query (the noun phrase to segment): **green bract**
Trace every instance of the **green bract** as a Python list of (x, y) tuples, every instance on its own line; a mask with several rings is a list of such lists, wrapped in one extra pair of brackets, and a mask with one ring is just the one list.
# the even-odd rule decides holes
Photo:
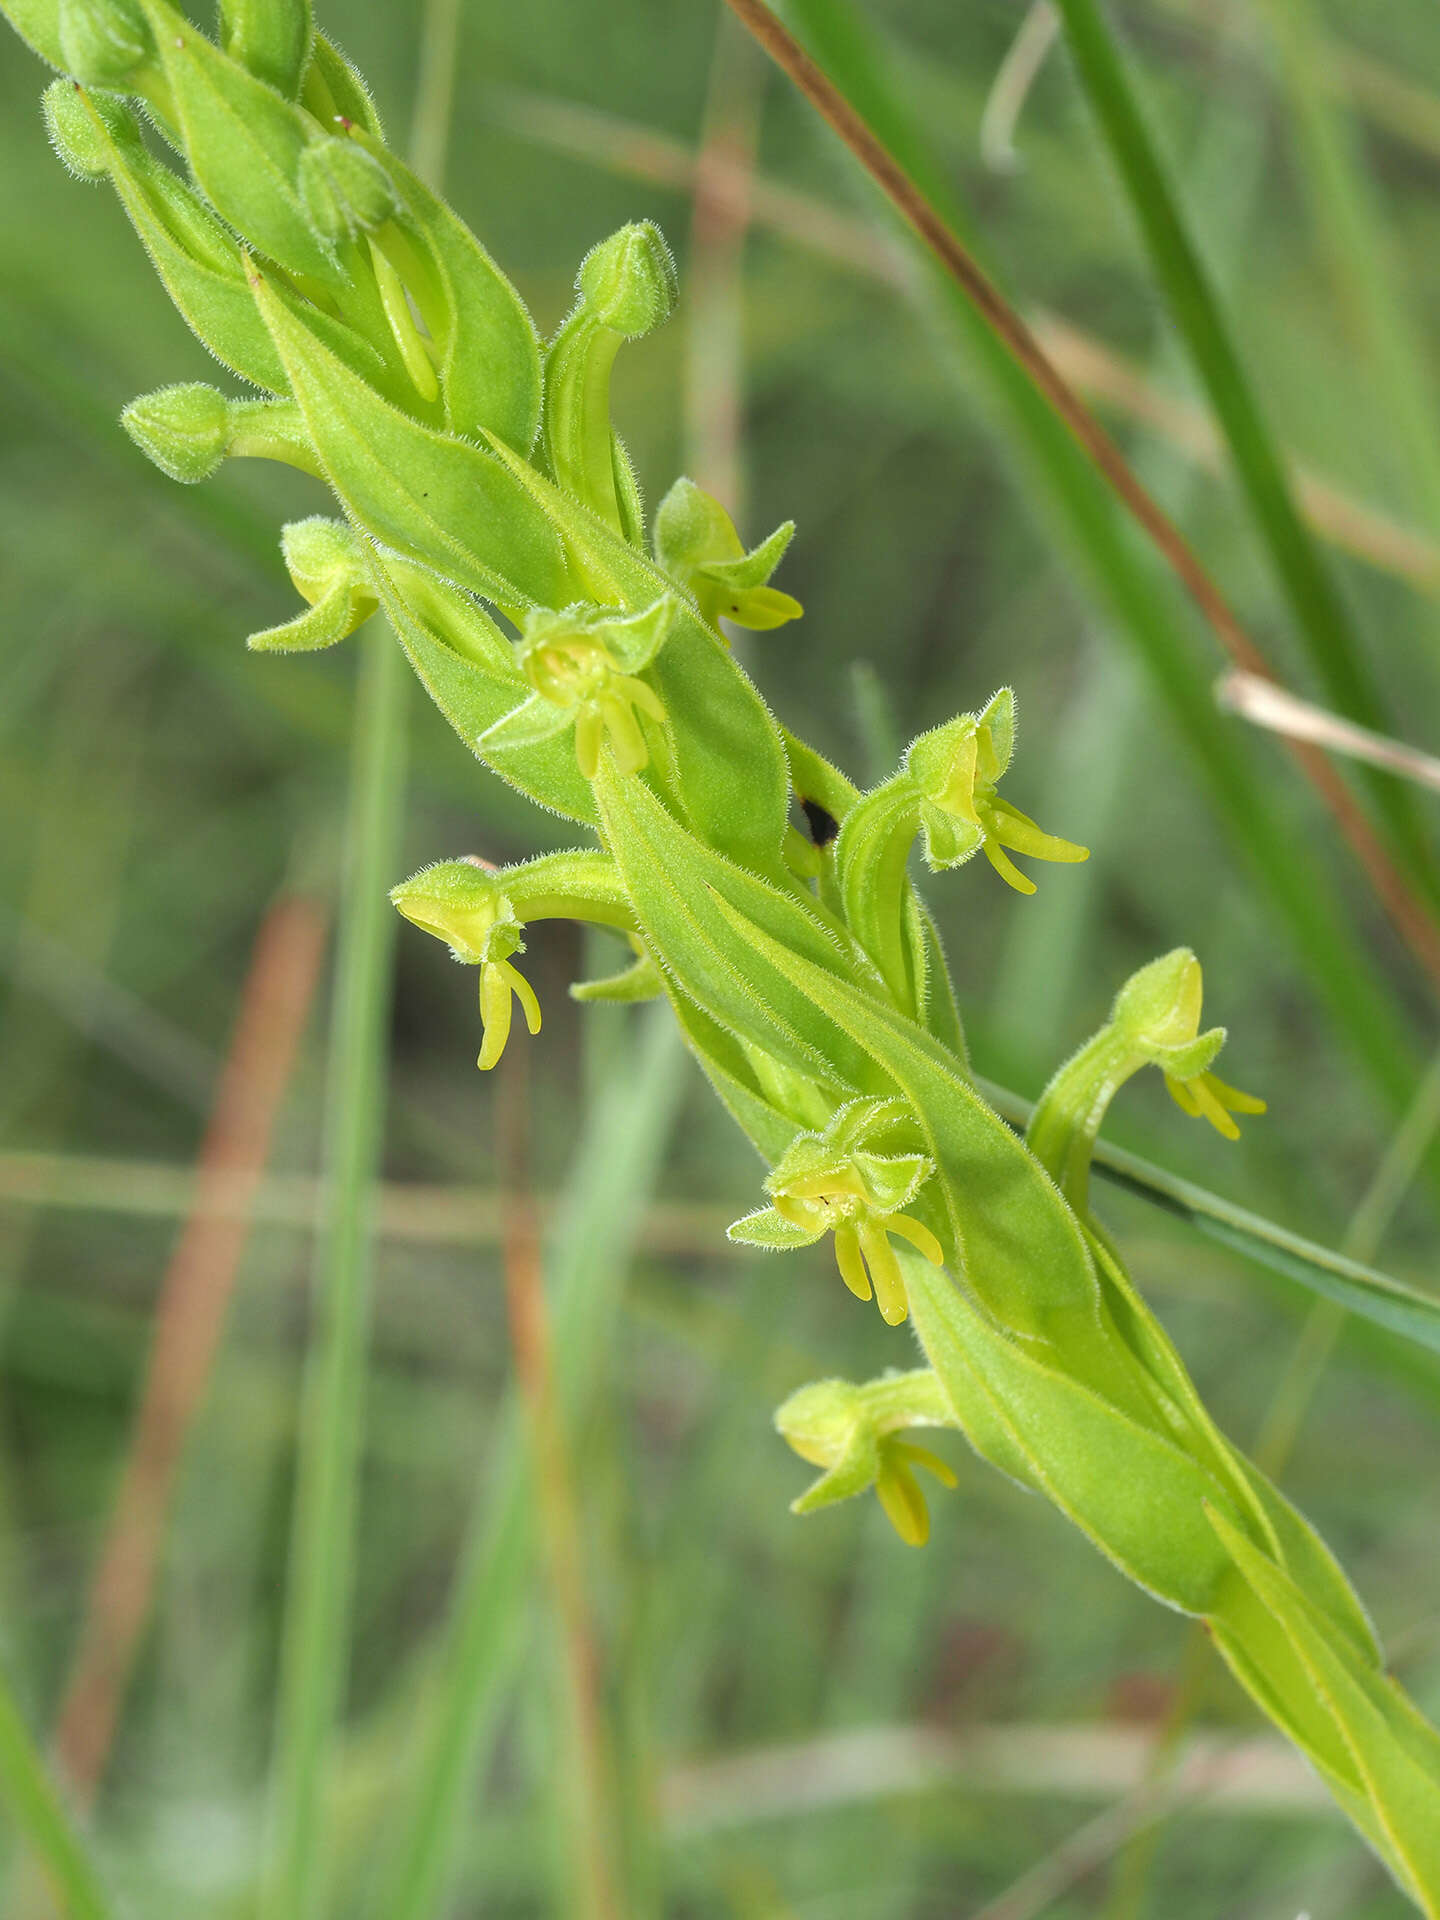
[[(795, 1505), (804, 1512), (875, 1486), (902, 1538), (919, 1543), (929, 1525), (912, 1467), (947, 1468), (902, 1436), (913, 1426), (957, 1426), (981, 1458), (1052, 1500), (1121, 1569), (1168, 1604), (1199, 1616), (1257, 1703), (1305, 1749), (1359, 1827), (1427, 1914), (1440, 1917), (1440, 1741), (1386, 1678), (1364, 1611), (1314, 1531), (1213, 1426), (1177, 1354), (1088, 1208), (1090, 1159), (1107, 1104), (1142, 1066), (1158, 1067), (1180, 1106), (1235, 1137), (1233, 1114), (1264, 1110), (1212, 1074), (1224, 1030), (1202, 1031), (1200, 964), (1182, 948), (1141, 969), (1117, 994), (1110, 1021), (1050, 1081), (1022, 1142), (976, 1090), (939, 941), (909, 876), (917, 840), (932, 873), (947, 874), (981, 852), (1011, 887), (1034, 891), (1009, 855), (1070, 863), (1085, 850), (1043, 831), (999, 792), (1016, 746), (1013, 692), (919, 735), (891, 778), (866, 794), (773, 719), (721, 635), (721, 619), (764, 631), (800, 614), (773, 581), (795, 531), (789, 522), (748, 550), (723, 506), (683, 478), (662, 499), (648, 549), (638, 487), (609, 415), (614, 356), (664, 322), (675, 303), (674, 263), (652, 224), (625, 226), (584, 259), (574, 309), (543, 352), (521, 299), (463, 223), (389, 151), (363, 83), (313, 27), (302, 0), (224, 0), (220, 45), (161, 0), (8, 0), (13, 19), (43, 56), (69, 73), (45, 97), (60, 157), (85, 179), (109, 178), (179, 311), (216, 357), (260, 395), (173, 386), (132, 403), (125, 427), (173, 478), (201, 481), (226, 457), (278, 458), (327, 482), (340, 514), (288, 526), (283, 556), (305, 609), (250, 641), (260, 651), (332, 645), (381, 608), (425, 687), (467, 747), (519, 790), (591, 834), (589, 846), (494, 871), (474, 861), (442, 861), (395, 889), (397, 908), (478, 972), (485, 1068), (501, 1057), (517, 998), (532, 1034), (541, 1010), (518, 963), (532, 922), (561, 915), (606, 926), (630, 944), (626, 970), (574, 989), (580, 998), (669, 996), (689, 1047), (769, 1168), (732, 1238), (783, 1251), (832, 1235), (843, 1278), (892, 1324), (911, 1317), (927, 1368), (801, 1389), (779, 1411), (781, 1433), (823, 1476)], [(146, 146), (126, 95), (140, 99), (182, 156), (174, 166)]]

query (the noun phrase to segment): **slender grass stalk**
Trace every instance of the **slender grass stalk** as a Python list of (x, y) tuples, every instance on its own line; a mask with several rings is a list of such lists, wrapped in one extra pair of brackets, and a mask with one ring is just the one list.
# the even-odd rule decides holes
[(589, 1600), (585, 1550), (578, 1511), (574, 1459), (558, 1395), (553, 1356), (553, 1330), (545, 1296), (542, 1238), (530, 1182), (529, 1055), (518, 1050), (507, 1056), (496, 1106), (506, 1195), (503, 1257), (514, 1372), (524, 1409), (531, 1489), (543, 1545), (544, 1584), (552, 1606), (561, 1765), (555, 1800), (563, 1883), (562, 1906), (579, 1920), (621, 1920), (613, 1746), (601, 1704), (601, 1649)]
[[(996, 968), (994, 1019), (1013, 1059), (1042, 1070), (1064, 1047), (1075, 983), (1084, 978), (1106, 875), (1094, 858), (1075, 876), (1076, 884), (1035, 897), (1025, 912), (1012, 914), (1001, 964)], [(1109, 843), (1132, 790), (1128, 783), (1133, 746), (1142, 739), (1151, 704), (1135, 662), (1096, 640), (1076, 675), (1077, 687), (1048, 781), (1047, 809), (1057, 814), (1063, 804), (1081, 842), (1099, 848)], [(1217, 210), (1216, 229), (1225, 235), (1224, 277), (1232, 282), (1250, 226), (1263, 166), (1262, 139), (1248, 104), (1220, 95), (1209, 100), (1185, 168), (1196, 193)], [(1135, 454), (1136, 473), (1178, 522), (1183, 522), (1198, 490), (1198, 474), (1172, 447), (1151, 442)], [(1167, 329), (1159, 329), (1147, 371), (1162, 383), (1178, 356)], [(1058, 16), (1045, 0), (1043, 16), (1059, 31)]]
[(1310, 0), (1261, 0), (1260, 11), (1279, 57), (1280, 75), (1294, 126), (1301, 186), (1309, 202), (1312, 222), (1345, 318), (1361, 344), (1384, 411), (1387, 434), (1403, 461), (1405, 483), (1430, 531), (1440, 530), (1440, 436), (1436, 433), (1437, 394), (1388, 240), (1387, 214), (1363, 165), (1343, 96), (1341, 70)]
[[(1169, 311), (1184, 340), (1228, 444), (1236, 476), (1309, 655), (1333, 702), (1347, 717), (1377, 732), (1392, 730), (1347, 609), (1296, 504), (1289, 478), (1186, 222), (1156, 142), (1152, 139), (1125, 59), (1098, 0), (1057, 0), (1079, 77), (1121, 180)], [(1432, 851), (1413, 796), (1383, 777), (1371, 776), (1368, 783), (1410, 874), (1433, 900), (1437, 891)]]
[(343, 1697), (348, 1657), (357, 1487), (362, 1441), (362, 1403), (373, 1264), (374, 1187), (383, 1143), (388, 1027), (395, 927), (386, 889), (398, 863), (405, 781), (408, 687), (404, 658), (387, 628), (375, 623), (363, 637), (347, 814), (347, 839), (326, 1092), (325, 1199), (315, 1264), (316, 1324), (305, 1380), (274, 1767), (271, 1860), (261, 1911), (274, 1920), (305, 1920), (323, 1910), (326, 1870), (322, 1845), (324, 1776)]
[(257, 934), (230, 1048), (198, 1160), (194, 1206), (168, 1264), (157, 1308), (146, 1380), (58, 1718), (54, 1743), (72, 1787), (88, 1805), (102, 1779), (150, 1607), (173, 1493), (186, 1441), (209, 1384), (237, 1274), (252, 1224), (250, 1213), (304, 1032), (321, 968), (326, 934), (325, 916), (315, 901), (287, 893), (272, 906)]
[(7, 1678), (0, 1673), (0, 1790), (16, 1823), (45, 1872), (65, 1920), (107, 1920), (112, 1911), (89, 1855), (14, 1699)]
[[(466, 1796), (480, 1769), (526, 1630), (524, 1605), (533, 1551), (534, 1500), (516, 1398), (512, 1393), (498, 1416), (498, 1437), (475, 1508), (420, 1735), (420, 1749), (379, 1911), (384, 1920), (436, 1920), (444, 1905), (466, 1822)], [(558, 1394), (568, 1430), (574, 1432), (608, 1356), (628, 1261), (675, 1117), (686, 1063), (673, 1020), (663, 1007), (647, 1016), (634, 1064), (614, 1075), (589, 1114), (545, 1260)]]

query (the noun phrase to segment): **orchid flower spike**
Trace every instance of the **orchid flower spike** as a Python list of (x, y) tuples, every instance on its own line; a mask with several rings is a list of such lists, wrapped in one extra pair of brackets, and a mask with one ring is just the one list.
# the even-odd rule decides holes
[(906, 769), (922, 794), (921, 822), (926, 862), (934, 870), (957, 866), (981, 849), (997, 873), (1016, 891), (1033, 895), (1036, 886), (1008, 857), (1007, 849), (1045, 861), (1071, 863), (1087, 860), (1089, 850), (1041, 830), (1035, 822), (997, 794), (996, 785), (1010, 764), (1016, 739), (1013, 690), (1003, 687), (979, 715), (965, 715), (916, 739), (906, 755)]
[(909, 1311), (900, 1264), (887, 1236), (900, 1235), (936, 1266), (944, 1263), (943, 1247), (927, 1225), (905, 1212), (935, 1168), (924, 1152), (875, 1150), (903, 1143), (914, 1133), (908, 1107), (901, 1099), (855, 1100), (840, 1108), (821, 1131), (798, 1134), (764, 1183), (772, 1203), (732, 1224), (727, 1233), (733, 1241), (779, 1251), (811, 1244), (833, 1232), (837, 1264), (848, 1289), (863, 1301), (875, 1297), (883, 1319), (892, 1326), (904, 1321)]
[(882, 1507), (902, 1541), (918, 1548), (929, 1539), (929, 1514), (914, 1468), (922, 1465), (945, 1487), (954, 1489), (958, 1479), (949, 1464), (928, 1449), (901, 1437), (908, 1429), (956, 1424), (934, 1373), (927, 1369), (904, 1373), (892, 1371), (862, 1386), (836, 1378), (801, 1388), (775, 1413), (776, 1428), (799, 1457), (825, 1471), (792, 1505), (791, 1511), (804, 1515), (862, 1493), (873, 1484)]
[(679, 607), (673, 595), (666, 594), (638, 614), (626, 615), (620, 609), (578, 605), (559, 610), (536, 609), (527, 614), (516, 657), (533, 693), (480, 736), (481, 754), (533, 746), (573, 727), (577, 765), (587, 780), (596, 777), (603, 746), (608, 742), (618, 771), (625, 776), (645, 768), (668, 720), (656, 690), (638, 675), (651, 663), (670, 634)]

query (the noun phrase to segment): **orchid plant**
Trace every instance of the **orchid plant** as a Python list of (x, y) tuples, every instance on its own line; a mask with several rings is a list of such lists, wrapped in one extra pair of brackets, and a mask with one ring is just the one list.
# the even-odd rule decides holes
[(241, 390), (186, 384), (135, 400), (123, 417), (132, 439), (176, 481), (201, 482), (229, 457), (279, 460), (325, 482), (338, 513), (286, 527), (280, 544), (302, 608), (249, 643), (264, 652), (331, 646), (381, 610), (416, 674), (460, 738), (490, 772), (574, 826), (577, 847), (502, 869), (445, 859), (394, 888), (395, 907), (478, 972), (482, 1069), (494, 1067), (512, 1036), (514, 1002), (535, 1034), (541, 1010), (521, 965), (533, 924), (561, 916), (610, 928), (629, 948), (622, 971), (574, 989), (582, 999), (668, 997), (689, 1048), (766, 1168), (732, 1239), (779, 1253), (831, 1237), (844, 1286), (878, 1305), (892, 1364), (866, 1385), (831, 1379), (798, 1390), (778, 1412), (779, 1432), (822, 1475), (793, 1505), (803, 1514), (874, 1488), (903, 1541), (923, 1544), (930, 1524), (914, 1468), (954, 1478), (911, 1432), (953, 1426), (998, 1470), (1052, 1501), (1123, 1572), (1167, 1605), (1203, 1620), (1241, 1684), (1302, 1750), (1416, 1905), (1440, 1917), (1440, 1739), (1390, 1678), (1365, 1611), (1318, 1534), (1217, 1428), (1089, 1202), (1091, 1154), (1108, 1105), (1132, 1074), (1157, 1067), (1181, 1109), (1235, 1138), (1235, 1116), (1264, 1110), (1212, 1073), (1225, 1030), (1201, 1030), (1202, 970), (1185, 948), (1152, 962), (1120, 989), (1108, 1024), (1056, 1072), (1020, 1139), (979, 1092), (939, 936), (911, 873), (915, 846), (937, 876), (983, 855), (1004, 883), (1033, 892), (1020, 860), (1073, 863), (1086, 851), (1041, 829), (1001, 794), (1016, 739), (1012, 691), (918, 736), (891, 777), (866, 793), (773, 716), (731, 651), (725, 623), (764, 632), (799, 617), (800, 604), (772, 583), (794, 531), (788, 523), (748, 549), (722, 503), (681, 477), (647, 524), (639, 487), (609, 410), (616, 354), (666, 321), (676, 298), (675, 268), (659, 231), (639, 222), (600, 242), (578, 268), (575, 309), (546, 346), (510, 282), (461, 220), (390, 149), (366, 85), (297, 0), (223, 0), (218, 41), (162, 0), (2, 0), (19, 32), (60, 74), (44, 97), (53, 146), (82, 180), (109, 179), (178, 310)]

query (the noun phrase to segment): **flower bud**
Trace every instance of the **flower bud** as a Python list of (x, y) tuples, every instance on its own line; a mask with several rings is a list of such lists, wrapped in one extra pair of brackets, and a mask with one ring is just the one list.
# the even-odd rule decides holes
[(217, 470), (229, 451), (231, 435), (230, 404), (217, 389), (202, 383), (186, 383), (165, 388), (133, 400), (121, 414), (122, 425), (138, 447), (170, 478), (190, 485), (207, 479)]
[(59, 0), (58, 18), (60, 43), (67, 69), (85, 86), (120, 87), (154, 52), (154, 42), (144, 16), (135, 0)]
[(629, 224), (591, 250), (582, 262), (575, 282), (589, 317), (627, 338), (636, 338), (653, 331), (669, 319), (676, 302), (678, 287), (674, 260), (659, 229), (649, 221)]
[(305, 148), (299, 161), (298, 184), (306, 215), (318, 236), (332, 243), (379, 227), (395, 213), (398, 202), (392, 182), (382, 163), (353, 140), (328, 135)]
[(118, 145), (132, 145), (139, 140), (138, 123), (129, 108), (116, 96), (104, 93), (86, 93), (71, 79), (56, 79), (41, 98), (47, 129), (54, 150), (64, 165), (80, 179), (97, 180), (107, 176), (111, 167), (110, 141)]
[(306, 610), (287, 623), (251, 635), (247, 643), (252, 651), (311, 651), (337, 644), (359, 628), (374, 612), (379, 602), (371, 582), (361, 539), (348, 524), (318, 515), (285, 526), (281, 540), (282, 552), (292, 582), (308, 605)]
[(311, 43), (313, 29), (309, 0), (221, 0), (221, 41), (226, 52), (246, 66), (250, 72), (292, 99), (297, 93)]

